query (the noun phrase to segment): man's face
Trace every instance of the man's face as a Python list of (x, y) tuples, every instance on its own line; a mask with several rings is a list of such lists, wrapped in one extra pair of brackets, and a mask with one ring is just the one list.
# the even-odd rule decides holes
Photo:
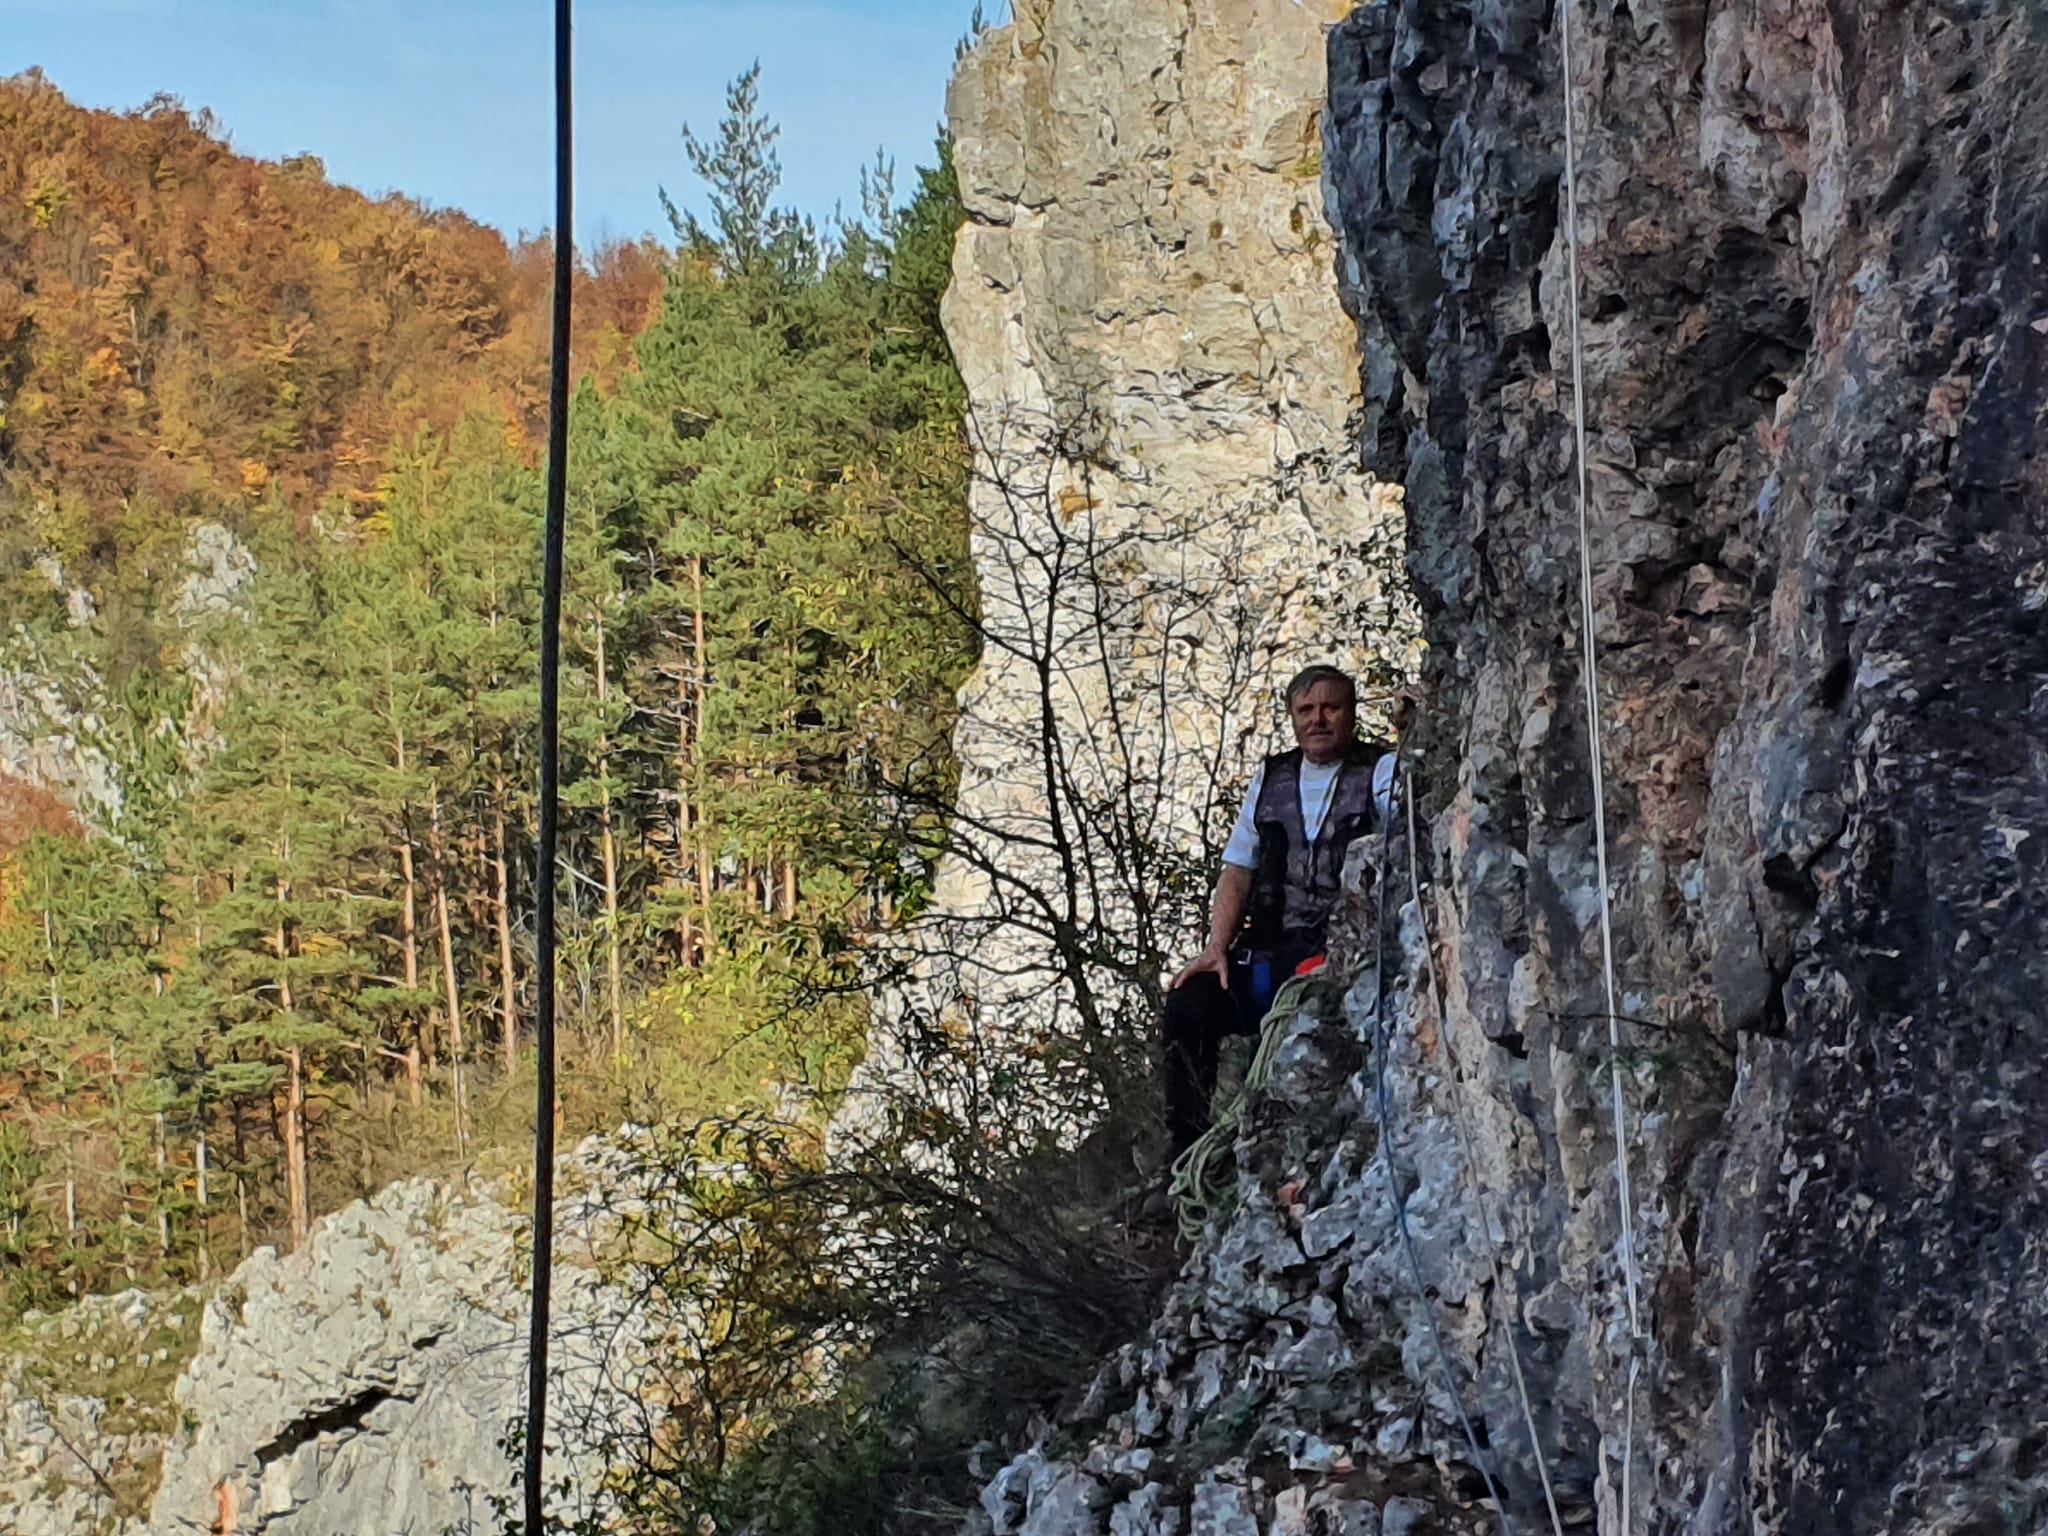
[(1340, 759), (1356, 735), (1356, 708), (1354, 700), (1342, 684), (1331, 680), (1315, 682), (1298, 693), (1289, 708), (1295, 736), (1308, 761), (1320, 765)]

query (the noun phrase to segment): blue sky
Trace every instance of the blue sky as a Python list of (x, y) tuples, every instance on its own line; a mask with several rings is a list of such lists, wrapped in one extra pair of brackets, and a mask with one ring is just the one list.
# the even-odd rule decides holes
[[(92, 106), (134, 108), (160, 90), (214, 111), (240, 151), (268, 158), (306, 152), (321, 156), (331, 177), (374, 193), (391, 189), (470, 213), (511, 233), (541, 230), (551, 217), (551, 7), (546, 0), (0, 0), (0, 75), (39, 65), (73, 99)], [(725, 83), (759, 57), (764, 107), (782, 127), (783, 200), (822, 217), (841, 199), (853, 210), (859, 171), (880, 145), (897, 159), (899, 192), (909, 190), (913, 166), (928, 161), (956, 41), (966, 28), (973, 0), (577, 0), (578, 233), (580, 241), (666, 230), (655, 189), (664, 184), (683, 206), (703, 206), (680, 143), (681, 124), (707, 135), (719, 120)]]

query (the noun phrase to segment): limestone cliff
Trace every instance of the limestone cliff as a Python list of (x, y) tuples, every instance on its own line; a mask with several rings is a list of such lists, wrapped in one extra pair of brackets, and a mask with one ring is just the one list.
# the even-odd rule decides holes
[[(0, 638), (0, 785), (13, 780), (56, 798), (86, 824), (106, 831), (118, 824), (122, 810), (122, 766), (108, 750), (109, 727), (127, 706), (108, 686), (92, 632), (96, 609), (93, 593), (73, 583), (61, 561), (45, 553), (35, 566), (49, 590), (46, 614), (13, 614)], [(200, 642), (206, 626), (234, 610), (256, 568), (252, 554), (220, 523), (201, 523), (193, 526), (181, 560), (153, 600), (178, 669), (192, 689), (184, 717), (174, 722), (189, 759), (204, 754), (229, 681), (219, 660)]]
[[(519, 1248), (524, 1219), (516, 1191), (419, 1177), (325, 1217), (297, 1253), (258, 1249), (206, 1306), (198, 1350), (176, 1385), (181, 1428), (167, 1442), (147, 1536), (197, 1536), (223, 1527), (248, 1536), (332, 1536), (402, 1530), (491, 1531), (518, 1496), (508, 1437), (523, 1404), (526, 1287)], [(556, 1273), (554, 1434), (561, 1449), (548, 1474), (567, 1490), (559, 1505), (566, 1519), (586, 1509), (601, 1487), (604, 1463), (590, 1452), (589, 1416), (609, 1425), (630, 1401), (643, 1320), (591, 1262), (602, 1231), (595, 1205), (572, 1193), (556, 1210), (564, 1241)], [(562, 1169), (570, 1189), (617, 1176), (596, 1144), (586, 1144)]]
[(1332, 40), (1330, 141), (1351, 293), (1373, 359), (1428, 381), (1426, 401), (1389, 387), (1370, 445), (1410, 489), (1412, 563), (1433, 630), (1435, 850), (1453, 1012), (1513, 1185), (1521, 1316), (1537, 1329), (1556, 1294), (1582, 1298), (1557, 1347), (1560, 1429), (1615, 1467), (1622, 1439), (1614, 1313), (1612, 1147), (1598, 1099), (1605, 1030), (1597, 984), (1566, 430), (1568, 314), (1559, 236), (1559, 99), (1577, 103), (1595, 569), (1620, 979), (1649, 1302), (1636, 1529), (1811, 1532), (2036, 1527), (2041, 1519), (2042, 1190), (2048, 1119), (2039, 1087), (2040, 836), (2044, 824), (2041, 371), (2047, 360), (2039, 151), (2048, 111), (2032, 66), (2045, 18), (1969, 5), (1575, 5), (1579, 75), (1561, 83), (1548, 4), (1360, 10)]
[[(323, 1218), (297, 1253), (260, 1248), (223, 1283), (202, 1291), (89, 1299), (0, 1343), (0, 1529), (28, 1536), (197, 1536), (228, 1530), (242, 1536), (380, 1536), (395, 1530), (482, 1532), (503, 1528), (498, 1512), (517, 1503), (516, 1455), (507, 1438), (523, 1410), (526, 1290), (519, 1191), (477, 1179), (455, 1182), (421, 1176)], [(656, 1316), (622, 1289), (600, 1259), (636, 1165), (619, 1143), (588, 1140), (564, 1162), (559, 1205), (549, 1477), (563, 1520), (601, 1516), (606, 1452), (624, 1425), (658, 1409), (639, 1393)]]
[[(944, 322), (970, 394), (970, 430), (980, 450), (972, 510), (986, 623), (1001, 640), (1063, 620), (1072, 625), (1062, 723), (1079, 735), (1103, 734), (1100, 704), (1132, 672), (1157, 708), (1139, 725), (1183, 831), (1199, 826), (1220, 777), (1235, 777), (1275, 723), (1275, 671), (1331, 650), (1384, 683), (1407, 659), (1411, 623), (1387, 563), (1397, 559), (1396, 497), (1361, 469), (1351, 443), (1359, 401), (1357, 345), (1330, 279), (1331, 246), (1319, 182), (1323, 23), (1342, 6), (1281, 0), (1085, 0), (1021, 6), (1015, 24), (989, 32), (965, 58), (949, 94), (949, 118), (968, 221), (959, 238)], [(971, 808), (1004, 794), (1013, 728), (1036, 721), (1036, 680), (1011, 646), (987, 646), (959, 739)], [(1107, 667), (1077, 636), (1103, 619), (1097, 586), (1127, 583), (1155, 604)], [(1054, 521), (1082, 546), (1070, 587), (1019, 569), (1019, 547), (1037, 547)], [(1088, 564), (1113, 548), (1130, 553), (1125, 565)]]
[[(1522, 1526), (1566, 1526), (1695, 1533), (2039, 1530), (2048, 1514), (2044, 1333), (2041, 835), (2048, 820), (2041, 377), (2048, 351), (2042, 251), (2043, 15), (1968, 4), (1405, 2), (1361, 6), (1331, 32), (1323, 162), (1344, 296), (1363, 337), (1363, 461), (1406, 486), (1409, 567), (1428, 621), (1430, 712), (1417, 741), (1422, 833), (1412, 899), (1399, 839), (1354, 873), (1387, 963), (1295, 1030), (1240, 1149), (1240, 1211), (1197, 1251), (1153, 1334), (1106, 1368), (1077, 1419), (1003, 1472), (983, 1501), (995, 1532), (1382, 1532), (1485, 1529), (1483, 1468)], [(1607, 1046), (1581, 645), (1560, 140), (1565, 99), (1577, 110), (1590, 503), (1622, 1051)], [(1615, 1169), (1633, 1173), (1644, 1330), (1631, 1341), (1619, 1258)], [(1372, 1036), (1386, 1023), (1393, 1158), (1383, 1156)], [(1570, 15), (1578, 72), (1562, 81), (1557, 24)], [(1618, 1072), (1627, 1106), (1618, 1147), (1606, 1096)], [(1096, 20), (1120, 34), (1146, 6)]]
[(146, 1511), (160, 1472), (164, 1442), (177, 1423), (170, 1389), (196, 1346), (204, 1293), (191, 1290), (90, 1297), (57, 1314), (31, 1314), (0, 1336), (0, 1528), (13, 1536), (103, 1536)]
[[(940, 869), (920, 996), (889, 1002), (880, 1013), (971, 1020), (983, 1043), (1057, 1025), (1054, 948), (1104, 949), (1153, 974), (1185, 945), (1202, 853), (1218, 845), (1253, 761), (1275, 743), (1279, 683), (1310, 660), (1350, 663), (1383, 695), (1410, 665), (1416, 626), (1398, 575), (1398, 493), (1363, 471), (1353, 446), (1359, 397), (1357, 341), (1330, 278), (1331, 238), (1319, 182), (1323, 27), (1341, 6), (1280, 0), (1088, 0), (1019, 6), (1014, 24), (986, 32), (962, 61), (948, 103), (966, 214), (943, 318), (967, 387), (975, 471), (970, 510), (985, 643), (954, 743), (962, 769), (954, 848)], [(888, 1029), (876, 1039), (867, 1079), (904, 1079)]]

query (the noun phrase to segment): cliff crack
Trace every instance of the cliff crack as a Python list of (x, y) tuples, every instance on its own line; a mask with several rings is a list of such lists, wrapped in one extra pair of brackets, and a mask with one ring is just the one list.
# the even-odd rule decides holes
[(293, 1420), (270, 1440), (255, 1449), (255, 1460), (261, 1468), (294, 1454), (305, 1445), (325, 1435), (365, 1431), (370, 1416), (384, 1403), (395, 1400), (410, 1401), (409, 1397), (382, 1387), (370, 1387), (319, 1412)]

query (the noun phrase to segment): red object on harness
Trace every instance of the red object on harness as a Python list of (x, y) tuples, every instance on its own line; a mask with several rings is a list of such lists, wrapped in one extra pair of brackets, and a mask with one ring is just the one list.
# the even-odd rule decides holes
[(1327, 962), (1327, 956), (1318, 954), (1308, 957), (1298, 964), (1292, 974), (1296, 977), (1308, 976), (1323, 968)]

